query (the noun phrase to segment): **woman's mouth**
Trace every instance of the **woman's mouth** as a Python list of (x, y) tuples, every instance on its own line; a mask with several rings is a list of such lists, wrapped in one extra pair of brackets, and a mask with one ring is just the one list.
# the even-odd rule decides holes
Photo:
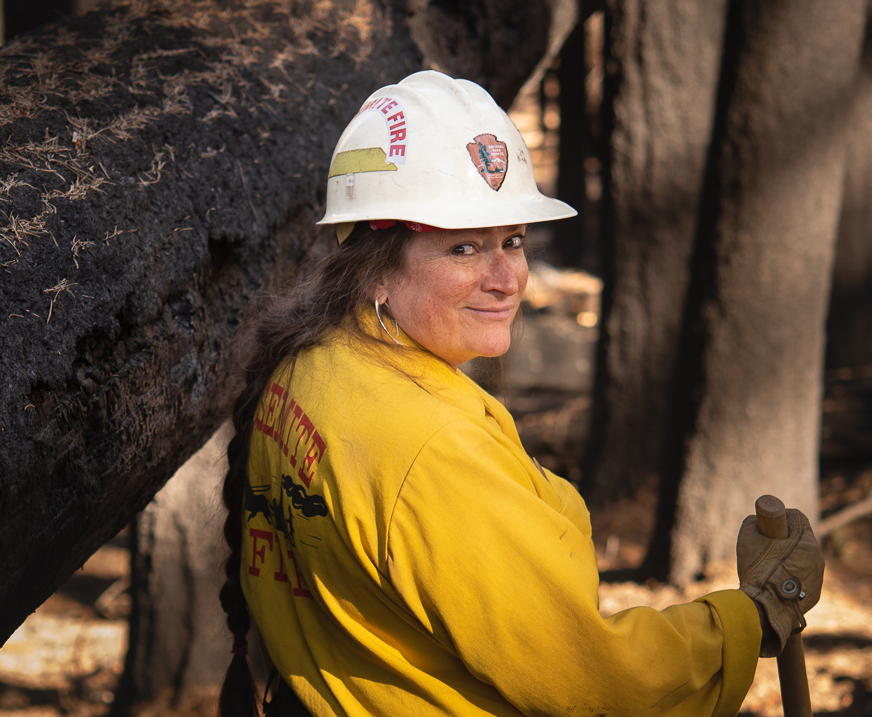
[(498, 321), (506, 320), (512, 318), (515, 308), (514, 304), (505, 307), (483, 308), (467, 307), (473, 314), (485, 320)]

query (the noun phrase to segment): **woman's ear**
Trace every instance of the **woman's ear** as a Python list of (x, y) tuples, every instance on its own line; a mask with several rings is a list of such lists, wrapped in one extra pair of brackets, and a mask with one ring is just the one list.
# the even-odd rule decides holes
[(381, 305), (389, 295), (388, 286), (388, 282), (380, 276), (373, 276), (366, 271), (364, 267), (358, 267), (356, 271), (356, 276), (358, 284), (362, 286), (364, 295), (368, 298), (370, 304), (377, 299)]
[(387, 303), (391, 294), (392, 282), (388, 279), (384, 279), (375, 286), (371, 296), (378, 301), (381, 306)]

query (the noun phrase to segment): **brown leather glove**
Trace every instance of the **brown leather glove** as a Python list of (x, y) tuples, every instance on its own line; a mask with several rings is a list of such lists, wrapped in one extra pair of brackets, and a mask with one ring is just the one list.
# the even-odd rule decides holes
[(737, 564), (741, 590), (762, 605), (776, 635), (762, 641), (760, 657), (772, 657), (780, 654), (790, 634), (805, 624), (803, 615), (817, 603), (820, 597), (824, 570), (824, 558), (806, 516), (796, 509), (787, 509), (788, 537), (783, 539), (771, 539), (758, 532), (756, 516), (748, 516), (743, 523), (737, 540)]

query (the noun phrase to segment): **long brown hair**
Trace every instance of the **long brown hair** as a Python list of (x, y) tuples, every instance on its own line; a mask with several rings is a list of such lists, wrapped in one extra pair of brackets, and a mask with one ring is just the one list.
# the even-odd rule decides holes
[(230, 556), (225, 565), (226, 580), (220, 592), (220, 598), (234, 642), (233, 656), (222, 686), (219, 701), (219, 717), (257, 717), (259, 710), (254, 681), (245, 655), (250, 618), (240, 581), (243, 504), (243, 492), (248, 479), (249, 446), (257, 404), (273, 373), (286, 358), (295, 359), (302, 350), (317, 344), (337, 328), (347, 326), (365, 340), (375, 340), (367, 336), (356, 322), (357, 308), (371, 303), (379, 284), (405, 270), (406, 244), (414, 233), (400, 223), (389, 229), (371, 230), (366, 222), (359, 222), (344, 243), (316, 265), (308, 278), (277, 299), (259, 319), (252, 335), (249, 359), (245, 367), (245, 386), (236, 401), (233, 416), (235, 435), (228, 445), (229, 468), (223, 486), (223, 500), (228, 513), (224, 526), (224, 537), (230, 549)]

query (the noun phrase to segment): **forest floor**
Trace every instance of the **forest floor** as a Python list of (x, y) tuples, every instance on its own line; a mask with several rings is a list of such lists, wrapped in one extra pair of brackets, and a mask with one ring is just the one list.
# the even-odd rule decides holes
[[(129, 554), (123, 534), (102, 548), (62, 589), (33, 614), (0, 651), (0, 717), (93, 717), (109, 714), (124, 663), (127, 644)], [(824, 540), (828, 562), (823, 598), (809, 616), (809, 625), (804, 635), (812, 701), (816, 715), (855, 717), (872, 715), (872, 518), (856, 521)], [(636, 567), (642, 559), (653, 522), (654, 490), (642, 490), (634, 497), (594, 510), (593, 528), (604, 578), (600, 593), (602, 613), (610, 614), (631, 606), (644, 605), (660, 608), (692, 599), (712, 590), (737, 586), (731, 566), (713, 572), (708, 579), (683, 592), (668, 585), (608, 582), (610, 571)], [(822, 507), (826, 515), (863, 498), (872, 490), (872, 469), (860, 470), (825, 470), (822, 482)], [(782, 714), (775, 660), (760, 660), (756, 679), (740, 714), (750, 717), (775, 717)], [(215, 692), (206, 690), (175, 706), (159, 703), (139, 706), (139, 716), (203, 717), (214, 714)]]

